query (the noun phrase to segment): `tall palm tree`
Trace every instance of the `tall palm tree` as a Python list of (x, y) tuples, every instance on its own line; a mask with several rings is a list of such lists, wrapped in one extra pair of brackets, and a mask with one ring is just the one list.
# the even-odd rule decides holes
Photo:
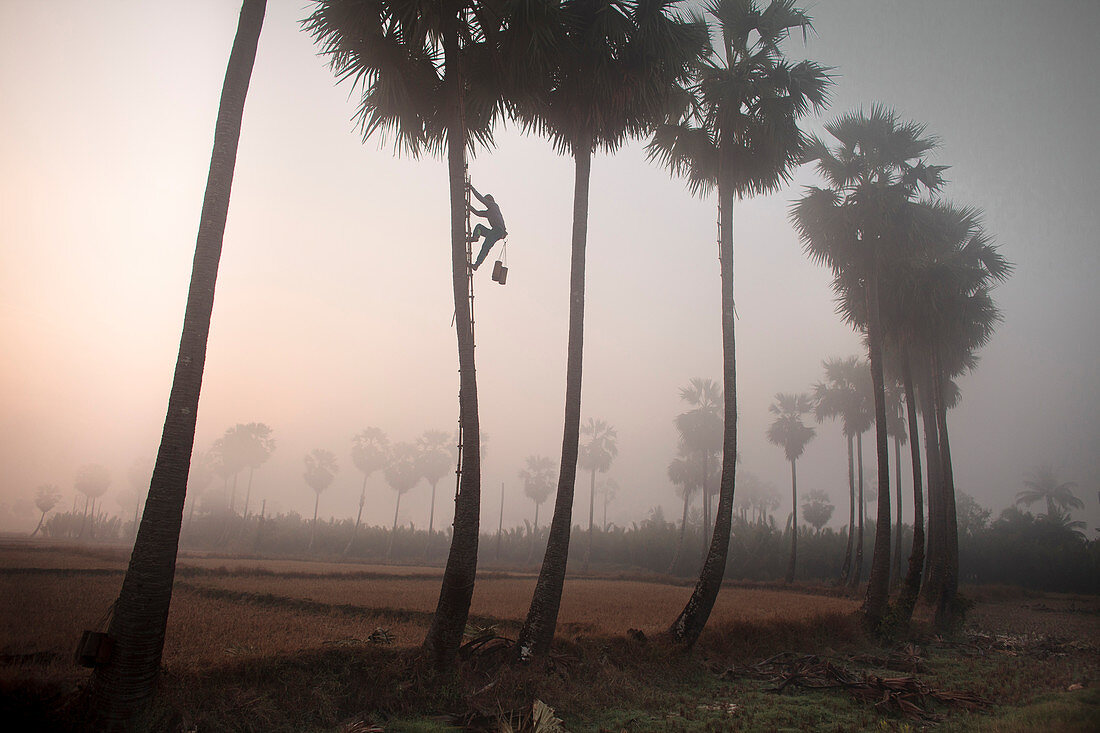
[(266, 0), (244, 0), (222, 91), (182, 333), (165, 423), (147, 500), (123, 585), (113, 611), (108, 633), (114, 642), (110, 661), (94, 670), (90, 688), (92, 707), (99, 728), (119, 728), (150, 695), (159, 671), (172, 590), (176, 557), (192, 449), (211, 312), (244, 104), (266, 7)]
[(554, 511), (539, 577), (516, 647), (519, 659), (547, 654), (554, 636), (567, 564), (580, 435), (585, 275), (590, 176), (593, 152), (600, 149), (613, 152), (627, 139), (646, 133), (664, 114), (704, 43), (706, 30), (702, 22), (682, 20), (671, 12), (672, 1), (562, 0), (552, 26), (552, 53), (536, 94), (526, 98), (515, 109), (526, 126), (548, 135), (560, 152), (573, 155), (575, 167), (565, 408), (561, 457)]
[(323, 449), (314, 449), (304, 457), (305, 470), (304, 475), (305, 482), (315, 493), (315, 509), (311, 526), (310, 540), (308, 549), (312, 550), (315, 539), (320, 494), (331, 485), (338, 470), (336, 456), (333, 452)]
[(376, 427), (368, 427), (356, 434), (352, 439), (351, 457), (354, 465), (363, 475), (363, 479), (356, 520), (351, 537), (343, 550), (343, 554), (348, 554), (356, 538), (365, 502), (367, 481), (371, 474), (385, 467), (389, 451), (389, 439), (383, 431)]
[(717, 24), (720, 43), (711, 45), (697, 71), (684, 112), (659, 127), (648, 148), (651, 158), (667, 164), (675, 174), (686, 176), (691, 192), (702, 196), (716, 189), (718, 201), (723, 354), (724, 426), (722, 475), (713, 534), (707, 558), (692, 596), (670, 629), (673, 636), (688, 646), (694, 644), (709, 617), (724, 575), (731, 529), (736, 452), (736, 366), (734, 332), (733, 200), (776, 189), (786, 181), (802, 154), (804, 139), (797, 122), (810, 109), (824, 106), (830, 82), (826, 69), (808, 60), (791, 65), (784, 58), (779, 46), (794, 31), (809, 32), (812, 28), (810, 17), (788, 0), (774, 0), (765, 6), (753, 0), (709, 0), (705, 11)]
[(35, 529), (30, 536), (34, 538), (43, 527), (46, 514), (54, 508), (60, 499), (61, 495), (60, 490), (54, 485), (44, 484), (36, 487), (34, 503), (41, 513), (40, 520)]
[(1024, 482), (1025, 490), (1018, 493), (1015, 504), (1029, 506), (1038, 502), (1045, 502), (1047, 509), (1046, 516), (1053, 517), (1060, 512), (1067, 512), (1071, 509), (1083, 509), (1083, 502), (1074, 495), (1073, 491), (1078, 485), (1072, 481), (1062, 482), (1050, 464), (1043, 464), (1029, 473), (1027, 478)]
[(617, 432), (614, 427), (602, 420), (590, 418), (581, 428), (581, 435), (585, 440), (580, 446), (578, 460), (579, 467), (589, 471), (591, 475), (588, 532), (588, 541), (583, 568), (586, 573), (589, 567), (594, 531), (594, 516), (595, 478), (597, 472), (606, 473), (610, 468), (611, 464), (618, 453), (617, 440)]
[(704, 553), (709, 542), (708, 531), (710, 527), (712, 487), (711, 478), (711, 460), (721, 451), (723, 435), (722, 416), (720, 411), (722, 403), (722, 389), (714, 380), (696, 377), (691, 379), (689, 385), (680, 389), (681, 400), (691, 405), (691, 409), (677, 416), (675, 423), (682, 442), (688, 449), (698, 455), (702, 464), (702, 475), (704, 482), (702, 489), (704, 539)]
[(361, 92), (357, 116), (364, 140), (377, 132), (394, 135), (398, 149), (416, 157), (423, 153), (446, 154), (449, 188), (452, 283), (460, 375), (460, 422), (463, 433), (460, 483), (455, 501), (454, 529), (436, 611), (422, 647), (437, 670), (451, 667), (466, 625), (476, 572), (481, 492), (481, 467), (477, 389), (466, 248), (467, 199), (466, 150), (476, 144), (488, 146), (492, 141), (492, 124), (500, 108), (503, 31), (508, 29), (507, 17), (471, 0), (442, 3), (429, 0), (315, 0), (315, 10), (302, 24), (320, 46), (338, 80), (350, 80)]
[(784, 449), (786, 458), (791, 464), (792, 498), (791, 549), (786, 576), (786, 583), (793, 582), (796, 570), (798, 525), (797, 520), (797, 485), (796, 462), (803, 452), (807, 443), (815, 436), (815, 430), (802, 422), (802, 417), (812, 411), (813, 403), (809, 395), (804, 393), (776, 393), (775, 402), (769, 406), (769, 411), (776, 417), (767, 430), (767, 437), (770, 442)]
[(109, 471), (100, 464), (87, 464), (78, 468), (74, 483), (75, 489), (86, 496), (84, 512), (79, 537), (83, 536), (88, 515), (91, 509), (92, 522), (90, 532), (94, 539), (95, 516), (95, 501), (106, 493), (110, 485), (111, 479)]
[(903, 388), (893, 372), (888, 372), (889, 376), (885, 384), (885, 392), (887, 423), (887, 436), (894, 439), (895, 457), (896, 519), (894, 534), (894, 546), (891, 570), (892, 586), (901, 582), (903, 509), (901, 459), (901, 445), (908, 443), (907, 424), (903, 412)]
[(387, 484), (397, 493), (393, 523), (387, 545), (386, 558), (391, 556), (397, 529), (399, 510), (401, 497), (415, 486), (422, 476), (420, 469), (419, 458), (420, 454), (416, 444), (404, 442), (398, 442), (391, 447), (388, 460), (383, 471)]
[(678, 456), (669, 463), (667, 470), (668, 479), (677, 487), (677, 492), (683, 500), (683, 511), (676, 551), (669, 566), (669, 574), (675, 573), (680, 564), (682, 557), (691, 498), (694, 492), (701, 489), (703, 482), (700, 463), (697, 455), (685, 448), (683, 440), (678, 447)]
[(538, 455), (531, 455), (525, 458), (525, 467), (519, 473), (519, 477), (523, 484), (524, 494), (535, 503), (534, 530), (538, 531), (538, 517), (541, 504), (547, 500), (554, 488), (553, 481), (553, 463), (549, 457)]
[(418, 460), (420, 473), (428, 482), (431, 487), (431, 494), (427, 542), (424, 553), (429, 553), (434, 530), (434, 514), (437, 486), (439, 481), (450, 471), (455, 464), (452, 446), (448, 435), (445, 431), (435, 430), (427, 430), (417, 440), (417, 446), (420, 452)]
[[(862, 451), (860, 446), (857, 477), (854, 444), (870, 428), (872, 416), (867, 397), (866, 383), (869, 379), (869, 371), (865, 362), (861, 362), (857, 356), (845, 358), (831, 358), (824, 360), (825, 381), (814, 384), (814, 410), (816, 419), (820, 423), (827, 419), (840, 419), (847, 444), (849, 499), (849, 516), (847, 544), (840, 582), (846, 584), (852, 579), (858, 580), (862, 563), (863, 530), (862, 511), (859, 516), (857, 542), (857, 484), (862, 489), (863, 479)], [(862, 491), (858, 499), (862, 507)], [(853, 568), (853, 550), (855, 554), (855, 568)]]
[(847, 114), (824, 126), (836, 142), (833, 148), (816, 138), (807, 150), (806, 161), (814, 161), (830, 188), (808, 187), (806, 195), (792, 206), (791, 216), (810, 258), (831, 268), (835, 281), (845, 277), (860, 281), (859, 296), (863, 318), (855, 323), (866, 335), (873, 387), (878, 473), (878, 509), (872, 565), (863, 612), (867, 628), (877, 629), (886, 610), (889, 587), (891, 518), (888, 451), (883, 360), (883, 332), (879, 296), (883, 271), (903, 252), (907, 242), (903, 222), (920, 188), (935, 193), (943, 184), (943, 167), (926, 165), (922, 157), (937, 147), (937, 140), (926, 135), (924, 125), (900, 122), (895, 112), (875, 104), (868, 115), (861, 111)]
[(242, 514), (247, 520), (254, 471), (262, 466), (270, 457), (276, 446), (275, 440), (272, 436), (272, 430), (267, 424), (254, 422), (243, 425), (244, 432), (241, 446), (243, 462), (249, 471), (245, 500)]

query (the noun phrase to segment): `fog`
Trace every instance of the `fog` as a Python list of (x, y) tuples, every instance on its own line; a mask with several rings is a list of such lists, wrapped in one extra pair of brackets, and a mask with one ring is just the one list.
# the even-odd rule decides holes
[[(0, 2), (0, 332), (5, 356), (0, 361), (0, 529), (28, 531), (34, 527), (33, 488), (56, 483), (71, 503), (74, 473), (82, 463), (103, 463), (114, 477), (103, 506), (124, 515), (129, 466), (156, 455), (176, 354), (221, 84), (240, 6), (236, 3), (57, 2)], [(391, 141), (361, 140), (351, 121), (357, 98), (335, 80), (298, 24), (304, 3), (271, 0), (246, 105), (195, 439), (200, 451), (238, 421), (271, 425), (278, 449), (254, 477), (253, 502), (273, 511), (311, 512), (314, 495), (302, 479), (304, 453), (322, 447), (337, 453), (341, 472), (320, 500), (321, 516), (355, 516), (361, 479), (348, 454), (354, 433), (377, 425), (395, 442), (457, 427), (457, 351), (452, 316), (446, 169), (441, 160), (396, 158)], [(949, 416), (957, 487), (997, 513), (1012, 503), (1028, 471), (1045, 462), (1077, 485), (1090, 538), (1100, 520), (1100, 297), (1092, 284), (1100, 270), (1099, 149), (1092, 132), (1100, 113), (1100, 7), (1095, 2), (822, 0), (810, 8), (817, 34), (788, 43), (787, 54), (836, 67), (833, 105), (812, 127), (861, 105), (882, 101), (943, 140), (932, 162), (950, 166), (945, 198), (984, 210), (985, 226), (1017, 271), (994, 295), (1005, 317), (975, 372), (960, 379), (963, 401)], [(592, 161), (582, 414), (616, 426), (619, 454), (609, 473), (621, 487), (607, 518), (621, 524), (642, 519), (656, 505), (676, 517), (678, 500), (665, 472), (676, 451), (679, 389), (693, 377), (721, 378), (716, 208), (644, 158), (643, 140)], [(506, 527), (532, 517), (517, 474), (528, 454), (561, 455), (573, 166), (545, 141), (500, 127), (494, 150), (481, 152), (469, 165), (475, 186), (496, 196), (508, 223), (508, 283), (501, 288), (484, 267), (476, 274), (476, 351), (481, 427), (489, 436), (483, 471), (483, 524), (495, 528), (502, 482)], [(807, 260), (786, 215), (789, 204), (816, 176), (807, 168), (779, 193), (740, 202), (734, 211), (741, 466), (777, 486), (789, 512), (788, 463), (764, 435), (774, 393), (810, 391), (826, 357), (861, 353), (859, 338), (835, 315), (829, 272)], [(824, 489), (838, 506), (832, 525), (845, 522), (846, 454), (839, 426), (827, 422), (799, 461), (800, 492)], [(396, 497), (378, 473), (370, 478), (364, 522), (389, 524)], [(400, 522), (427, 525), (429, 487), (423, 482), (402, 499)], [(575, 522), (587, 507), (587, 476), (580, 474)], [(450, 522), (445, 478), (435, 524)]]

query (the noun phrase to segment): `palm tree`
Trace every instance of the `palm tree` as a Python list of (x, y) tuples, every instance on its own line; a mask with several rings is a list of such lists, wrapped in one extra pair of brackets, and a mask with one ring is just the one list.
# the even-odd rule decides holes
[(55, 507), (61, 496), (60, 490), (54, 485), (48, 484), (44, 484), (36, 487), (34, 503), (41, 513), (40, 520), (35, 529), (30, 536), (32, 537), (36, 536), (43, 526), (46, 514)]
[(690, 501), (693, 493), (701, 489), (704, 482), (700, 463), (697, 455), (686, 449), (682, 440), (678, 448), (678, 456), (669, 463), (667, 471), (668, 478), (677, 488), (677, 492), (684, 501), (681, 525), (676, 550), (668, 570), (669, 574), (675, 573), (681, 562), (688, 518)]
[(437, 484), (454, 466), (455, 462), (449, 437), (446, 432), (437, 430), (427, 430), (417, 439), (419, 472), (428, 482), (431, 487), (431, 495), (428, 530), (428, 539), (425, 548), (425, 555), (429, 552), (434, 529), (434, 513)]
[(605, 477), (601, 483), (599, 488), (603, 499), (603, 531), (606, 532), (608, 528), (607, 513), (608, 505), (617, 497), (619, 490), (619, 484), (613, 477)]
[(312, 550), (314, 544), (320, 494), (332, 483), (338, 470), (336, 456), (333, 452), (323, 449), (314, 449), (304, 457), (305, 470), (304, 477), (307, 484), (315, 493), (315, 509), (311, 526), (310, 541), (307, 550)]
[(86, 498), (84, 512), (79, 537), (83, 536), (89, 512), (89, 504), (91, 508), (92, 522), (89, 534), (94, 538), (95, 516), (95, 501), (109, 489), (111, 479), (108, 470), (100, 464), (86, 464), (79, 468), (73, 485), (79, 493), (83, 493)]
[(549, 457), (537, 455), (530, 455), (525, 460), (525, 467), (519, 473), (519, 477), (523, 484), (524, 494), (535, 503), (534, 530), (538, 531), (538, 518), (540, 506), (548, 499), (554, 487), (553, 482), (553, 464)]
[(594, 528), (595, 477), (597, 472), (606, 473), (618, 452), (616, 429), (602, 420), (590, 418), (581, 428), (581, 434), (586, 440), (580, 447), (578, 461), (579, 467), (591, 472), (590, 494), (590, 505), (588, 531), (588, 543), (584, 560), (584, 572), (588, 571), (592, 547)]
[(460, 375), (460, 422), (463, 433), (460, 482), (455, 501), (454, 530), (436, 610), (423, 647), (436, 669), (446, 669), (452, 664), (466, 626), (476, 573), (481, 490), (481, 470), (478, 405), (466, 238), (467, 206), (466, 152), (473, 144), (490, 145), (493, 120), (500, 108), (501, 50), (506, 44), (507, 17), (471, 0), (443, 3), (420, 0), (379, 0), (367, 4), (357, 0), (315, 0), (315, 10), (302, 24), (319, 45), (337, 79), (348, 80), (362, 90), (357, 117), (364, 140), (377, 132), (394, 135), (398, 148), (415, 158), (425, 152), (446, 155), (449, 189), (452, 284)]
[(827, 524), (835, 508), (829, 497), (825, 492), (818, 490), (813, 490), (806, 495), (803, 505), (803, 516), (814, 528), (817, 533)]
[(393, 524), (387, 546), (386, 557), (391, 557), (396, 534), (401, 497), (415, 486), (422, 476), (419, 462), (420, 452), (415, 444), (404, 442), (394, 443), (390, 450), (388, 459), (383, 471), (386, 482), (397, 494)]
[(937, 146), (937, 140), (926, 136), (924, 125), (900, 122), (895, 112), (874, 104), (868, 115), (860, 111), (843, 116), (824, 126), (837, 142), (832, 150), (818, 138), (807, 148), (806, 161), (814, 161), (830, 188), (808, 187), (806, 195), (792, 206), (791, 215), (810, 259), (831, 267), (836, 281), (859, 282), (857, 300), (862, 307), (862, 318), (854, 322), (866, 335), (873, 387), (878, 473), (878, 510), (871, 572), (864, 609), (864, 621), (870, 629), (877, 629), (887, 608), (890, 564), (890, 492), (883, 361), (883, 333), (879, 293), (884, 270), (901, 254), (906, 243), (903, 220), (920, 187), (934, 193), (943, 185), (943, 167), (926, 165), (921, 158)]
[(142, 519), (120, 594), (114, 606), (108, 633), (114, 642), (110, 661), (94, 670), (90, 690), (94, 717), (101, 729), (119, 728), (150, 695), (159, 671), (172, 590), (176, 557), (192, 449), (211, 312), (245, 100), (266, 7), (266, 0), (244, 0), (223, 86), (216, 125), (210, 168), (202, 211), (181, 340), (165, 423)]
[[(862, 506), (863, 465), (862, 461), (861, 436), (871, 425), (871, 416), (865, 388), (869, 372), (866, 363), (853, 356), (846, 359), (830, 358), (822, 362), (825, 373), (825, 381), (814, 385), (814, 410), (816, 419), (820, 423), (827, 419), (840, 419), (847, 442), (849, 501), (848, 538), (840, 583), (845, 584), (851, 579), (858, 583), (862, 564), (863, 530), (862, 511), (859, 516), (857, 542), (857, 475), (854, 451), (854, 443), (858, 440), (860, 444), (858, 470), (859, 506)], [(853, 572), (853, 549), (855, 553), (855, 572)]]
[(783, 448), (787, 459), (791, 464), (792, 498), (791, 550), (785, 582), (790, 583), (794, 581), (797, 555), (797, 488), (796, 461), (802, 454), (806, 445), (815, 435), (815, 430), (802, 422), (802, 416), (811, 412), (813, 408), (813, 404), (808, 394), (777, 393), (773, 404), (769, 406), (769, 411), (777, 417), (768, 428), (767, 435), (769, 442)]
[(894, 438), (895, 457), (896, 516), (894, 549), (892, 559), (891, 575), (894, 586), (901, 581), (902, 534), (903, 525), (902, 520), (903, 509), (901, 459), (901, 446), (908, 442), (906, 419), (903, 414), (903, 388), (898, 379), (892, 375), (885, 383), (885, 395), (887, 415), (887, 436)]
[(199, 497), (208, 487), (214, 476), (214, 457), (211, 451), (193, 454), (188, 475), (186, 501), (188, 508), (187, 528), (190, 527), (196, 505)]
[(363, 480), (357, 515), (352, 535), (342, 553), (347, 554), (350, 550), (356, 538), (365, 502), (367, 480), (371, 474), (385, 466), (388, 457), (389, 447), (389, 439), (382, 430), (376, 427), (369, 427), (356, 434), (352, 439), (352, 447), (351, 454), (353, 463), (359, 471), (363, 473)]
[(702, 488), (704, 535), (703, 540), (704, 554), (709, 543), (708, 529), (711, 525), (711, 498), (714, 484), (711, 480), (711, 460), (721, 451), (723, 434), (722, 417), (720, 410), (722, 403), (722, 389), (714, 380), (696, 377), (691, 379), (689, 385), (680, 389), (681, 400), (691, 405), (692, 409), (677, 416), (675, 422), (681, 441), (689, 451), (696, 453), (701, 461), (703, 482)]
[(275, 442), (272, 436), (272, 429), (264, 423), (252, 422), (238, 427), (243, 429), (241, 437), (241, 451), (243, 463), (249, 470), (248, 481), (244, 506), (242, 514), (247, 519), (254, 471), (263, 465), (270, 457), (275, 448)]
[(526, 126), (549, 135), (560, 152), (573, 155), (575, 166), (565, 412), (561, 458), (554, 510), (542, 566), (528, 613), (516, 645), (518, 658), (546, 655), (553, 640), (567, 565), (580, 433), (585, 277), (589, 192), (592, 155), (598, 148), (612, 153), (626, 140), (644, 133), (664, 115), (679, 84), (684, 81), (705, 40), (706, 27), (698, 21), (684, 21), (670, 13), (671, 2), (637, 2), (633, 0), (566, 0), (548, 7), (561, 8), (552, 25), (552, 50), (536, 93), (517, 105), (517, 113)]
[(722, 317), (724, 413), (723, 459), (718, 508), (710, 548), (694, 592), (670, 630), (675, 638), (689, 646), (695, 642), (709, 617), (724, 574), (731, 529), (736, 452), (736, 364), (734, 335), (733, 200), (779, 188), (802, 155), (803, 137), (796, 121), (810, 109), (824, 106), (830, 81), (826, 70), (813, 62), (787, 63), (779, 47), (794, 29), (807, 33), (812, 27), (810, 17), (787, 0), (775, 0), (762, 7), (754, 0), (708, 0), (706, 11), (718, 24), (721, 44), (710, 47), (699, 67), (684, 112), (658, 128), (649, 146), (650, 157), (668, 165), (675, 174), (686, 175), (691, 192), (702, 195), (717, 189), (718, 206)]
[(1028, 474), (1028, 478), (1024, 482), (1025, 490), (1017, 494), (1016, 504), (1030, 506), (1037, 502), (1045, 502), (1047, 507), (1046, 516), (1053, 517), (1060, 512), (1067, 513), (1071, 509), (1083, 509), (1083, 502), (1075, 496), (1073, 490), (1078, 486), (1073, 482), (1061, 482), (1051, 464), (1043, 464)]

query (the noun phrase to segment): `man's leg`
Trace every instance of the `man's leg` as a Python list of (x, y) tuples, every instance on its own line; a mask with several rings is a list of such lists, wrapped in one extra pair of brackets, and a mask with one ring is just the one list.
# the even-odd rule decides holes
[[(503, 236), (498, 232), (494, 230), (486, 230), (484, 242), (476, 260), (473, 264), (475, 271), (485, 259), (496, 242)], [(482, 227), (479, 223), (478, 227)]]

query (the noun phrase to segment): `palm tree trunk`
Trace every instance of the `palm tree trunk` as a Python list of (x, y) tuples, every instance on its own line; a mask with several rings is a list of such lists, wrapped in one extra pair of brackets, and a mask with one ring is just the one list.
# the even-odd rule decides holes
[(942, 499), (944, 523), (942, 528), (943, 564), (943, 573), (938, 596), (935, 600), (934, 627), (941, 632), (952, 630), (961, 619), (955, 601), (958, 589), (959, 563), (958, 535), (953, 472), (946, 418), (947, 411), (943, 387), (944, 373), (934, 350), (933, 355), (933, 388), (940, 448), (943, 488)]
[(315, 505), (315, 510), (311, 526), (311, 530), (310, 541), (307, 549), (311, 551), (314, 545), (319, 502), (319, 492), (316, 492)]
[(848, 534), (845, 554), (840, 581), (841, 586), (847, 584), (852, 574), (852, 557), (854, 546), (856, 521), (855, 510), (856, 506), (855, 473), (853, 450), (854, 438), (846, 429), (848, 466), (849, 500), (849, 513)]
[(590, 499), (590, 506), (587, 545), (583, 566), (583, 570), (586, 574), (589, 570), (593, 542), (594, 516), (594, 498), (596, 469), (591, 469)]
[(503, 520), (504, 498), (504, 484), (502, 481), (501, 488), (501, 496), (499, 517), (498, 524), (498, 530), (496, 548), (496, 558), (499, 562), (500, 556)]
[(943, 539), (943, 527), (946, 520), (943, 513), (943, 478), (939, 436), (935, 411), (931, 373), (928, 369), (926, 360), (922, 387), (921, 412), (924, 426), (928, 483), (928, 501), (927, 556), (925, 564), (925, 578), (921, 591), (922, 598), (933, 603), (938, 596), (943, 579), (944, 554)]
[(857, 525), (856, 550), (850, 582), (851, 588), (857, 588), (861, 583), (863, 567), (864, 523), (864, 469), (862, 447), (862, 433), (856, 435), (857, 459), (857, 488), (856, 495)]
[(168, 409), (146, 505), (120, 595), (116, 601), (108, 633), (114, 644), (110, 660), (94, 670), (90, 685), (91, 706), (98, 730), (120, 729), (151, 694), (159, 670), (172, 591), (176, 557), (194, 435), (211, 312), (245, 100), (266, 7), (266, 0), (244, 0), (223, 86), (183, 328)]
[(796, 468), (796, 461), (792, 460), (791, 465), (792, 493), (791, 536), (791, 548), (789, 561), (785, 581), (788, 584), (792, 583), (795, 575), (797, 555), (797, 537), (798, 533), (797, 512), (797, 491)]
[(692, 595), (669, 631), (674, 638), (688, 648), (695, 643), (706, 624), (721, 586), (724, 575), (730, 541), (735, 483), (735, 467), (737, 451), (737, 419), (733, 248), (733, 188), (729, 180), (720, 176), (718, 191), (719, 201), (719, 222), (723, 359), (724, 410), (723, 457), (719, 499), (709, 552)]
[[(362, 512), (365, 502), (365, 494), (367, 478), (365, 473), (363, 482), (356, 521), (350, 538), (341, 555), (347, 555), (352, 547), (353, 543), (356, 538), (358, 529), (360, 525)], [(434, 498), (434, 485), (433, 487), (433, 500)]]
[(246, 520), (248, 517), (248, 512), (250, 501), (251, 487), (254, 471), (254, 467), (250, 466), (249, 475), (246, 490), (246, 496), (242, 514)]
[(688, 486), (685, 483), (684, 490), (684, 504), (681, 525), (677, 547), (668, 571), (670, 575), (675, 573), (680, 563), (683, 549), (686, 532), (686, 521), (688, 517), (690, 494)]
[[(451, 669), (467, 623), (476, 574), (479, 532), (481, 464), (480, 457), (480, 436), (472, 316), (469, 298), (470, 277), (466, 248), (466, 230), (465, 151), (467, 139), (463, 123), (462, 77), (458, 69), (458, 28), (444, 28), (443, 39), (446, 80), (454, 106), (447, 125), (448, 168), (450, 193), (452, 280), (460, 374), (460, 423), (462, 431), (462, 470), (455, 502), (452, 539), (435, 614), (423, 645), (423, 650), (435, 668), (441, 671)], [(449, 22), (457, 27), (460, 18), (456, 15)]]
[(896, 513), (894, 548), (892, 557), (891, 586), (895, 587), (901, 582), (902, 532), (903, 523), (902, 518), (903, 509), (902, 501), (901, 443), (900, 436), (895, 436), (894, 440), (895, 454)]
[(908, 351), (907, 347), (903, 347), (902, 364), (913, 476), (914, 509), (913, 542), (905, 582), (898, 599), (899, 618), (903, 627), (908, 626), (920, 590), (924, 556), (925, 531), (924, 526), (924, 502), (922, 492), (922, 481), (915, 394)]
[(398, 490), (396, 500), (394, 517), (390, 535), (388, 539), (386, 554), (387, 559), (391, 557), (395, 539), (397, 528), (400, 501), (402, 493)]
[(554, 511), (543, 561), (529, 611), (516, 645), (518, 659), (547, 654), (554, 636), (567, 565), (579, 441), (585, 286), (585, 262), (592, 149), (591, 137), (584, 137), (574, 146), (575, 166), (575, 183), (571, 259), (570, 294), (565, 411), (561, 462)]
[(40, 520), (35, 529), (30, 536), (32, 538), (36, 536), (43, 526), (45, 516), (47, 512), (43, 511), (41, 515)]
[(874, 546), (866, 599), (863, 608), (865, 626), (873, 631), (878, 629), (888, 606), (891, 559), (891, 526), (889, 466), (889, 444), (887, 432), (882, 344), (882, 328), (879, 313), (878, 275), (880, 254), (877, 245), (872, 252), (872, 269), (867, 288), (869, 357), (871, 370), (874, 403), (878, 484), (877, 489), (877, 510)]

